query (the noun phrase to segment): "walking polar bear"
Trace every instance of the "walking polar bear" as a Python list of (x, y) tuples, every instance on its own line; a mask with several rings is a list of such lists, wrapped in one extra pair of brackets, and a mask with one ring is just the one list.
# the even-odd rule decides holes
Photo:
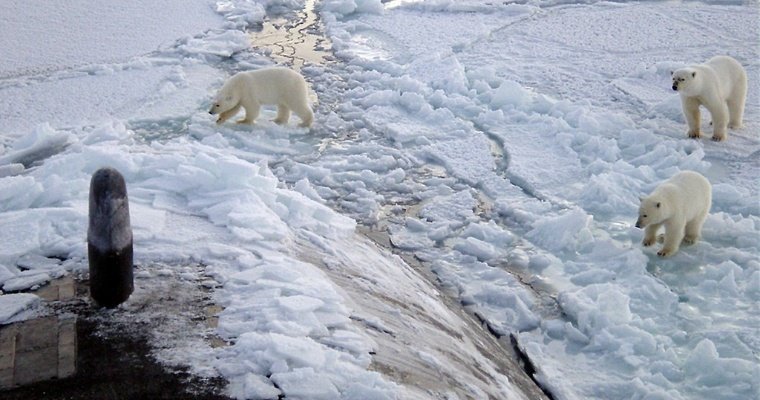
[(636, 227), (646, 229), (642, 245), (647, 246), (654, 244), (657, 239), (657, 232), (660, 227), (665, 225), (664, 246), (657, 254), (663, 257), (671, 256), (677, 252), (682, 241), (691, 244), (695, 243), (700, 237), (702, 226), (709, 212), (711, 206), (712, 190), (711, 185), (707, 179), (699, 173), (690, 171), (681, 171), (658, 186), (649, 196), (642, 198)]
[(290, 69), (279, 67), (274, 67), (251, 71), (239, 72), (227, 80), (217, 94), (209, 113), (213, 115), (220, 114), (216, 124), (221, 124), (236, 114), (242, 106), (245, 110), (245, 117), (237, 123), (253, 124), (259, 115), (261, 105), (278, 105), (278, 112), (274, 122), (278, 124), (287, 124), (292, 110), (301, 120), (301, 127), (310, 127), (313, 120), (313, 114), (308, 102), (308, 86), (302, 75)]
[(683, 112), (687, 121), (689, 129), (687, 133), (690, 138), (700, 138), (700, 105), (705, 106), (711, 114), (713, 129), (712, 140), (717, 141), (725, 140), (727, 136), (727, 128), (736, 129), (741, 129), (747, 91), (747, 73), (738, 61), (728, 56), (717, 56), (712, 58), (705, 63), (679, 69), (672, 72), (672, 89), (679, 92), (681, 98)]

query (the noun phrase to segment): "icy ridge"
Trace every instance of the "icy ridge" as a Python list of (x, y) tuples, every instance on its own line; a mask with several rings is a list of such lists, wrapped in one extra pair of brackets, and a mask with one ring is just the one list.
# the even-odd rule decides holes
[[(723, 194), (730, 185), (719, 182), (715, 207), (706, 227), (704, 240), (672, 260), (661, 261), (638, 245), (641, 233), (633, 229), (625, 216), (635, 216), (639, 196), (679, 170), (689, 169), (712, 175), (716, 161), (712, 147), (679, 138), (663, 137), (660, 130), (673, 131), (679, 111), (667, 102), (652, 105), (657, 112), (651, 122), (584, 102), (561, 100), (527, 88), (489, 68), (468, 67), (468, 47), (443, 34), (413, 43), (403, 25), (435, 30), (435, 19), (414, 11), (395, 11), (392, 17), (367, 16), (357, 21), (327, 23), (337, 53), (349, 63), (347, 102), (341, 106), (360, 136), (413, 155), (411, 171), (423, 171), (427, 163), (441, 165), (447, 173), (426, 182), (425, 189), (411, 197), (412, 182), (424, 180), (413, 172), (405, 177), (407, 193), (388, 198), (420, 198), (424, 204), (409, 214), (403, 206), (384, 210), (385, 196), (375, 194), (380, 204), (359, 211), (366, 218), (384, 220), (383, 211), (391, 211), (391, 241), (430, 263), (445, 284), (457, 287), (464, 304), (470, 305), (502, 334), (517, 331), (520, 343), (538, 367), (540, 379), (560, 398), (593, 397), (612, 392), (688, 398), (719, 393), (690, 365), (698, 359), (719, 365), (734, 365), (738, 373), (718, 377), (726, 399), (756, 391), (758, 386), (745, 384), (758, 372), (751, 352), (742, 356), (720, 342), (753, 346), (751, 323), (758, 263), (757, 249), (757, 212), (756, 192), (740, 200)], [(531, 286), (546, 288), (553, 293), (566, 319), (540, 319), (539, 302), (509, 274), (492, 267), (505, 257), (514, 269), (533, 275)], [(738, 316), (727, 334), (716, 334), (708, 325), (690, 323), (693, 306), (708, 320), (721, 319), (719, 308), (706, 305), (723, 297), (736, 304)], [(504, 174), (493, 160), (488, 137), (500, 139), (509, 170)], [(587, 380), (582, 371), (597, 371), (600, 364), (613, 373), (602, 382)], [(623, 17), (631, 6), (601, 7), (606, 19)], [(658, 68), (654, 75), (646, 75), (640, 85), (665, 82), (667, 70)], [(569, 356), (567, 365), (588, 365), (573, 372), (550, 359), (558, 354)], [(483, 37), (508, 31), (485, 18)], [(481, 213), (480, 193), (491, 199), (496, 214)], [(581, 351), (579, 356), (554, 351), (554, 343)], [(448, 215), (426, 215), (425, 207), (450, 209)], [(694, 288), (672, 279), (685, 273), (693, 278)], [(732, 248), (722, 248), (726, 235), (737, 239)], [(370, 179), (352, 176), (368, 187), (383, 176)], [(740, 10), (720, 7), (719, 11), (730, 15)], [(374, 43), (374, 52), (367, 54), (366, 40)], [(427, 48), (423, 56), (415, 58), (419, 48)], [(425, 193), (436, 192), (429, 205)], [(635, 12), (646, 15), (648, 8), (635, 8)], [(678, 12), (654, 7), (653, 12)], [(562, 377), (583, 385), (566, 384)], [(706, 288), (716, 284), (727, 291)]]

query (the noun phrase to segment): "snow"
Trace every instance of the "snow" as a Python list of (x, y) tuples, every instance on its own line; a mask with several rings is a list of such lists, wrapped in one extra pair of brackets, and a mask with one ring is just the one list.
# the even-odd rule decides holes
[[(127, 182), (134, 242), (138, 297), (148, 281), (178, 279), (213, 289), (213, 301), (222, 307), (215, 333), (229, 344), (217, 349), (204, 342), (162, 341), (158, 358), (201, 375), (218, 375), (228, 380), (227, 393), (235, 398), (531, 398), (497, 360), (508, 355), (485, 345), (460, 308), (482, 320), (507, 348), (512, 339), (536, 368), (535, 378), (555, 399), (742, 399), (757, 396), (760, 348), (757, 305), (760, 298), (760, 138), (760, 91), (751, 83), (743, 129), (730, 132), (726, 143), (687, 139), (678, 95), (670, 90), (670, 70), (723, 53), (739, 59), (753, 82), (760, 81), (757, 2), (663, 2), (527, 1), (520, 4), (439, 0), (325, 0), (316, 4), (337, 60), (325, 65), (306, 65), (302, 71), (319, 99), (311, 131), (271, 124), (275, 109), (266, 109), (256, 126), (216, 125), (206, 111), (212, 95), (233, 72), (273, 65), (272, 59), (251, 49), (249, 32), (274, 14), (309, 7), (310, 1), (171, 1), (158, 4), (141, 0), (113, 7), (76, 1), (50, 8), (40, 2), (11, 1), (1, 22), (0, 102), (0, 284), (0, 325), (35, 316), (41, 306), (35, 295), (23, 292), (66, 274), (87, 272), (86, 239), (89, 180), (104, 165), (119, 170)], [(634, 227), (639, 198), (682, 169), (703, 173), (713, 184), (713, 206), (699, 241), (666, 260), (640, 245), (644, 233)], [(386, 230), (397, 255), (360, 235), (358, 231)]]
[(37, 75), (48, 75), (52, 72), (95, 64), (122, 63), (136, 56), (156, 51), (159, 47), (169, 44), (186, 35), (196, 33), (217, 25), (217, 18), (211, 5), (186, 6), (184, 2), (175, 0), (158, 4), (147, 2), (134, 2), (119, 4), (95, 4), (82, 0), (71, 1), (65, 4), (47, 4), (43, 1), (8, 0), (5, 4), (6, 10), (0, 18), (0, 35), (5, 39), (1, 45), (0, 50), (4, 56), (0, 63), (0, 78), (45, 78)]
[(32, 316), (23, 314), (29, 314), (27, 311), (35, 308), (40, 302), (40, 298), (34, 294), (24, 293), (19, 293), (17, 294), (8, 294), (0, 296), (0, 324), (6, 324), (13, 321), (14, 319), (23, 320)]

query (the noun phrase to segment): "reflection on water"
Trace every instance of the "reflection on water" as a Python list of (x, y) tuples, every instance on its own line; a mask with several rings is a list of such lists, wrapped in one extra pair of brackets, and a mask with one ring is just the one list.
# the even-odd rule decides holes
[(295, 19), (281, 18), (268, 18), (264, 23), (261, 31), (253, 33), (253, 43), (254, 47), (267, 49), (271, 51), (270, 56), (280, 63), (290, 65), (298, 71), (307, 63), (321, 65), (325, 63), (331, 58), (330, 51), (331, 46), (329, 42), (321, 32), (318, 17), (315, 11), (315, 0), (305, 0), (304, 9), (298, 13)]
[(11, 388), (56, 378), (64, 378), (72, 376), (76, 373), (77, 346), (76, 317), (71, 316), (67, 317), (51, 316), (11, 324), (0, 328), (0, 388)]

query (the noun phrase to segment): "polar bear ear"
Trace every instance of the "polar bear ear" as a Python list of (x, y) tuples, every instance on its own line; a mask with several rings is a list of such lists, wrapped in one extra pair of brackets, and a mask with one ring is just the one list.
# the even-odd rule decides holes
[(671, 77), (672, 76), (674, 75), (674, 71), (671, 70), (670, 73)]

